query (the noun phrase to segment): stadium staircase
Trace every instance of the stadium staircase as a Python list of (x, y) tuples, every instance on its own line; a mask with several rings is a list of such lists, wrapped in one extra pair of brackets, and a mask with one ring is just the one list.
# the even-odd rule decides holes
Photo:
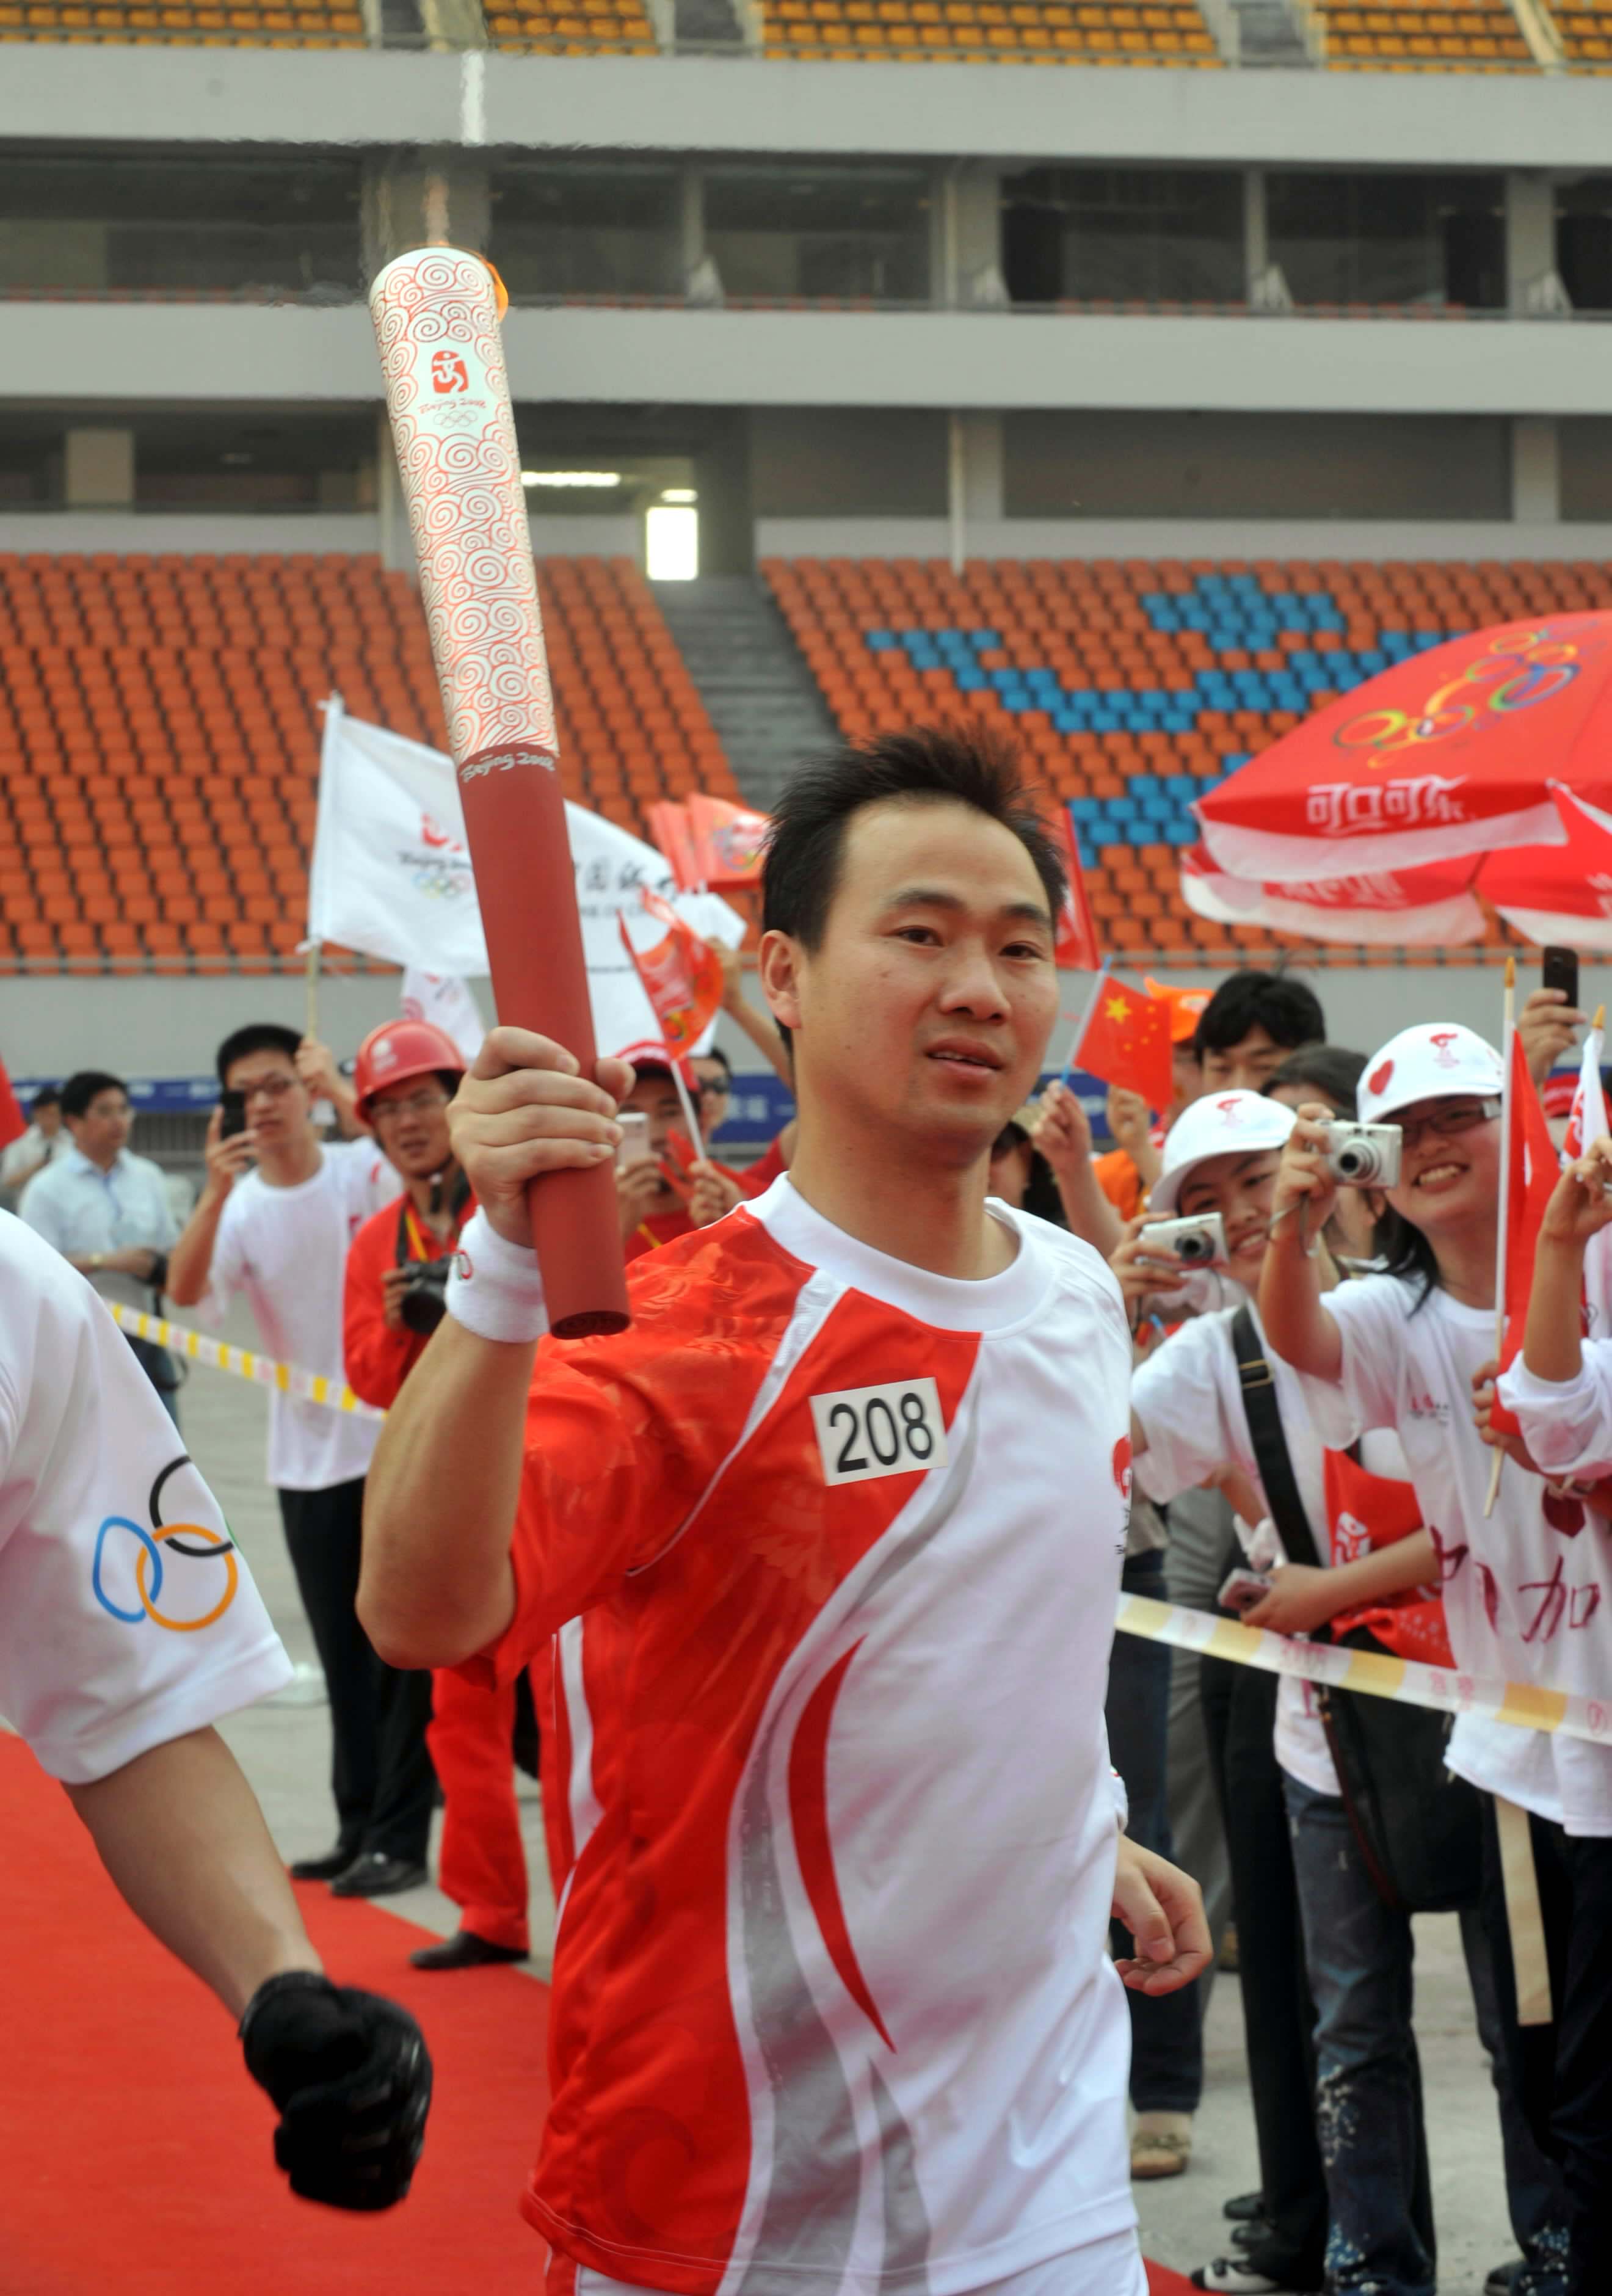
[(767, 587), (751, 577), (706, 577), (694, 581), (651, 585), (668, 628), (700, 695), (747, 802), (767, 812), (792, 767), (801, 757), (834, 745), (835, 722)]

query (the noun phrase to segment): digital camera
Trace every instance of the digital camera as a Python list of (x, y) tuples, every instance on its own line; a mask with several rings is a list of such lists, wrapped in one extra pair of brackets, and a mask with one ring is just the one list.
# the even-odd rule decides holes
[(408, 1284), (403, 1288), (397, 1310), (406, 1329), (429, 1337), (446, 1314), (446, 1293), (454, 1255), (450, 1253), (436, 1259), (410, 1264)]
[(1181, 1264), (1194, 1269), (1225, 1262), (1227, 1256), (1223, 1224), (1220, 1213), (1164, 1220), (1148, 1226), (1141, 1232), (1141, 1240), (1145, 1254), (1158, 1247), (1174, 1253)]
[(1402, 1134), (1399, 1126), (1337, 1120), (1327, 1125), (1326, 1168), (1343, 1185), (1385, 1188), (1396, 1185), (1400, 1177)]

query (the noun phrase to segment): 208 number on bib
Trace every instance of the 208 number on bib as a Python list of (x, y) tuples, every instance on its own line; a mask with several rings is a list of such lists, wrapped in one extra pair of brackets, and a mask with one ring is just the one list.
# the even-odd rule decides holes
[(935, 1380), (927, 1377), (811, 1397), (811, 1406), (826, 1481), (830, 1485), (923, 1471), (947, 1464), (945, 1429)]

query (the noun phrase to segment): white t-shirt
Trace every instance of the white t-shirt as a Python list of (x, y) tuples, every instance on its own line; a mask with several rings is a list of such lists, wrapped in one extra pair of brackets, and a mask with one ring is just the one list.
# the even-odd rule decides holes
[(50, 1774), (74, 1785), (105, 1776), (154, 1746), (197, 1729), (282, 1686), (291, 1669), (223, 1516), (140, 1365), (86, 1281), (12, 1216), (0, 1211), (0, 1707)]
[[(1156, 1503), (1164, 1504), (1229, 1465), (1243, 1469), (1264, 1496), (1248, 1428), (1238, 1373), (1232, 1329), (1236, 1308), (1195, 1318), (1181, 1326), (1138, 1367), (1133, 1377), (1131, 1406), (1147, 1435), (1147, 1447), (1135, 1463), (1136, 1483)], [(1323, 1450), (1297, 1373), (1266, 1348), (1295, 1480), (1320, 1555), (1331, 1559)], [(1279, 1684), (1274, 1744), (1280, 1767), (1317, 1792), (1336, 1796), (1341, 1791), (1309, 1682), (1283, 1676)]]
[[(398, 1175), (372, 1141), (325, 1144), (319, 1170), (311, 1179), (290, 1187), (271, 1187), (256, 1169), (234, 1185), (218, 1223), (207, 1292), (198, 1311), (204, 1321), (218, 1323), (237, 1291), (246, 1293), (266, 1354), (327, 1377), (344, 1381), (343, 1289), (347, 1251), (360, 1225), (399, 1194)], [(380, 1424), (274, 1391), (270, 1396), (266, 1480), (277, 1489), (322, 1490), (366, 1474)]]
[[(1342, 1443), (1363, 1428), (1396, 1425), (1425, 1520), (1440, 1548), (1445, 1618), (1457, 1665), (1473, 1675), (1527, 1682), (1604, 1700), (1612, 1683), (1612, 1535), (1581, 1503), (1551, 1501), (1542, 1480), (1508, 1462), (1493, 1517), (1483, 1515), (1493, 1456), (1477, 1434), (1472, 1413), (1471, 1376), (1495, 1351), (1493, 1311), (1462, 1306), (1437, 1289), (1419, 1309), (1413, 1288), (1388, 1275), (1377, 1275), (1341, 1287), (1324, 1301), (1344, 1337), (1341, 1382), (1302, 1381), (1319, 1424), (1342, 1420), (1327, 1439)], [(1449, 1766), (1482, 1789), (1503, 1796), (1582, 1836), (1612, 1836), (1612, 1748), (1462, 1717), (1451, 1737)]]
[(724, 1220), (642, 1258), (627, 1273), (635, 1322), (622, 1334), (538, 1349), (513, 1549), (518, 1611), (487, 1664), (509, 1679), (566, 1620), (585, 1613), (610, 1685), (593, 1713), (567, 1690), (573, 1744), (592, 1749), (554, 1967), (553, 2103), (526, 2211), (558, 2251), (595, 2272), (705, 2296), (749, 2282), (822, 2296), (981, 2291), (1059, 2259), (1063, 2296), (1131, 2296), (1137, 2284), (1125, 2120), (1129, 2023), (1123, 1989), (1105, 1950), (1117, 1841), (1102, 1704), (1130, 1493), (1129, 1338), (1116, 1281), (1090, 1247), (1031, 1217), (991, 1205), (1019, 1242), (1013, 1263), (985, 1282), (953, 1281), (881, 1254), (829, 1224), (785, 1178)]

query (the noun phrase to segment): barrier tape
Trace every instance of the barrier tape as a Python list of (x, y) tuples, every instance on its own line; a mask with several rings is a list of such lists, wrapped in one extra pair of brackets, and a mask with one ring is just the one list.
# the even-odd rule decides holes
[(276, 1361), (256, 1351), (223, 1343), (192, 1329), (109, 1300), (105, 1303), (114, 1321), (127, 1334), (165, 1348), (177, 1355), (289, 1395), (295, 1398), (365, 1419), (384, 1420), (384, 1411), (362, 1400), (349, 1387), (333, 1379)]
[[(1118, 1631), (1264, 1670), (1454, 1714), (1470, 1714), (1521, 1726), (1612, 1745), (1612, 1700), (1603, 1702), (1528, 1685), (1482, 1678), (1383, 1653), (1338, 1647), (1250, 1628), (1232, 1620), (1137, 1595), (1120, 1595), (1115, 1621)], [(335, 1381), (214, 1340), (193, 1329), (108, 1300), (109, 1312), (123, 1331), (203, 1365), (317, 1405), (368, 1419), (382, 1420), (387, 1414)]]

